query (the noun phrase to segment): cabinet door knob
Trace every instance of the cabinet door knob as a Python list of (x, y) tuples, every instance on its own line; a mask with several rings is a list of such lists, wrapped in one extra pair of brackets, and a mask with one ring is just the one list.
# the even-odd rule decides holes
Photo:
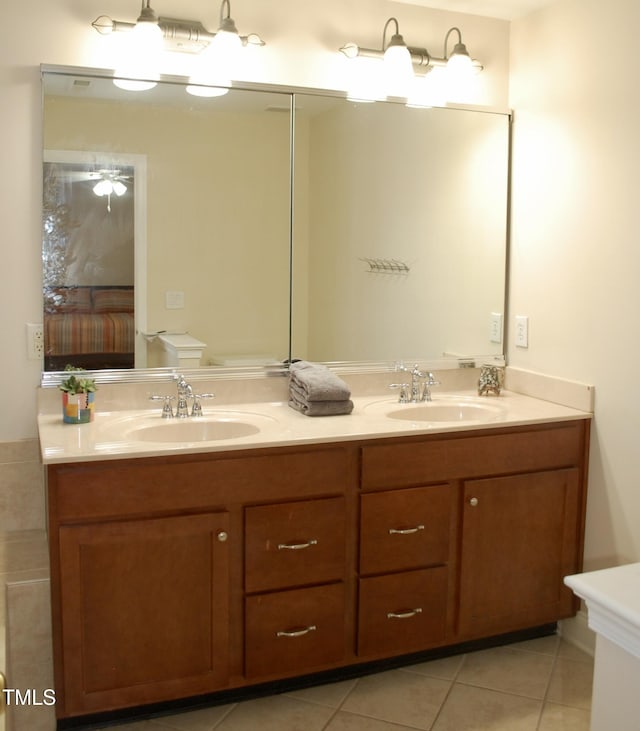
[(282, 630), (276, 632), (276, 636), (279, 637), (295, 638), (303, 636), (313, 631), (317, 630), (317, 626), (313, 625), (309, 625), (309, 626), (302, 628), (294, 630)]
[(473, 507), (476, 507), (479, 503), (479, 501), (477, 497), (471, 497), (469, 500), (469, 505)]
[(227, 541), (228, 537), (228, 533), (225, 531), (219, 531), (217, 534), (217, 538), (219, 542), (223, 542)]

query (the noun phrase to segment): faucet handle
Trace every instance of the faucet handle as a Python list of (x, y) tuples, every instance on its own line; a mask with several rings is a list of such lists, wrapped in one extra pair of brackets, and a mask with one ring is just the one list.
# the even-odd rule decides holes
[(192, 393), (193, 403), (192, 407), (191, 416), (194, 417), (202, 416), (202, 406), (199, 399), (204, 399), (215, 398), (215, 394), (211, 393), (206, 393), (198, 394)]
[(429, 372), (423, 375), (424, 381), (422, 390), (422, 394), (420, 400), (430, 402), (431, 400), (431, 387), (436, 385), (440, 385), (440, 381), (436, 380), (432, 372)]
[(148, 399), (153, 401), (162, 400), (163, 402), (162, 414), (162, 418), (171, 418), (174, 416), (172, 408), (171, 401), (175, 399), (175, 396), (155, 395), (151, 395)]
[(399, 403), (409, 403), (409, 393), (408, 395), (409, 383), (394, 383), (389, 385), (389, 389), (400, 389), (399, 399)]

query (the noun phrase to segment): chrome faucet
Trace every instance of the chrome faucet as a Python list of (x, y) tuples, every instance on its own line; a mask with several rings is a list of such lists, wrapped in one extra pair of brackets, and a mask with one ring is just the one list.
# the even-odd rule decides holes
[(187, 398), (193, 395), (192, 388), (186, 381), (183, 375), (176, 375), (178, 398), (176, 409), (176, 417), (181, 418), (185, 418), (189, 416), (189, 414)]
[[(175, 417), (181, 418), (194, 417), (199, 417), (203, 415), (201, 399), (215, 398), (215, 394), (211, 393), (202, 393), (198, 394), (194, 393), (190, 384), (188, 384), (184, 376), (175, 374), (173, 377), (177, 382), (177, 403)], [(176, 396), (151, 395), (150, 400), (156, 401), (163, 400), (162, 418), (170, 418), (174, 417), (174, 413), (171, 405), (171, 401), (175, 400)], [(188, 398), (193, 399), (191, 410), (189, 410)]]
[(410, 403), (427, 402), (431, 401), (431, 387), (440, 383), (435, 378), (432, 372), (421, 372), (416, 363), (411, 370), (402, 364), (397, 364), (397, 370), (409, 373), (411, 376), (410, 390), (408, 394), (409, 384), (392, 384), (391, 388), (400, 388), (399, 403)]

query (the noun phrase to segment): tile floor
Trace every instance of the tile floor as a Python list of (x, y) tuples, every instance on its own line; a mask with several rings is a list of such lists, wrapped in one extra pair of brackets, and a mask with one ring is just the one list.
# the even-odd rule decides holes
[(538, 639), (429, 662), (323, 686), (222, 706), (208, 708), (116, 726), (118, 731), (294, 731), (589, 731), (593, 662), (591, 657), (555, 636)]

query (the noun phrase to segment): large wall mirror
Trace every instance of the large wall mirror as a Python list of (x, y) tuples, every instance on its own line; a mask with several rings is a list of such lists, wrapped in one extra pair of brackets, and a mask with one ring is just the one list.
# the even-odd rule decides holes
[(414, 109), (392, 103), (357, 104), (336, 96), (278, 89), (234, 89), (219, 98), (190, 97), (178, 80), (162, 82), (149, 92), (124, 92), (98, 73), (52, 68), (44, 71), (44, 169), (43, 264), (46, 370), (59, 370), (68, 362), (90, 368), (173, 367), (186, 348), (201, 367), (279, 364), (293, 357), (327, 362), (460, 359), (503, 354), (503, 345), (490, 328), (491, 318), (505, 313), (505, 290), (509, 117), (503, 114), (457, 109)]

